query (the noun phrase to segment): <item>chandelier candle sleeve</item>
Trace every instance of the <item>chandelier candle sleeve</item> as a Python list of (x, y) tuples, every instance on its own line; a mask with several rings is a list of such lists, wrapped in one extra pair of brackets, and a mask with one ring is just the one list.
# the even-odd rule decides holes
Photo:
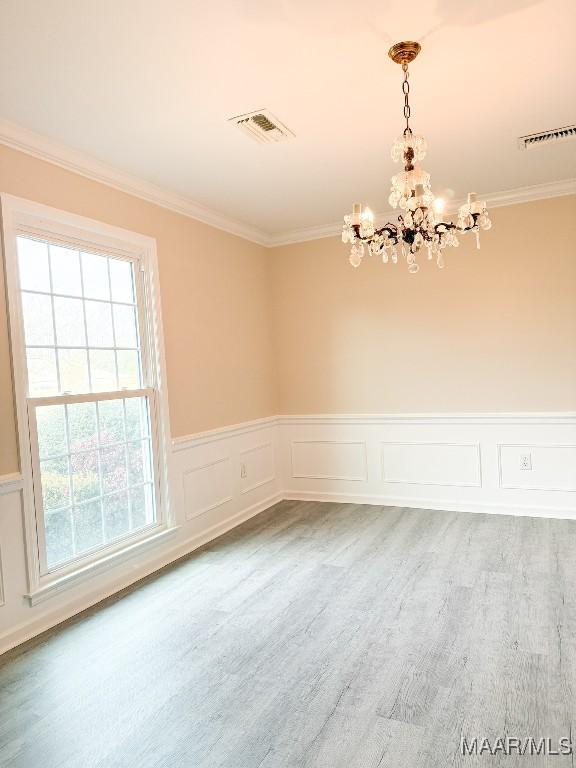
[(427, 146), (423, 137), (413, 134), (410, 124), (411, 112), (409, 98), (410, 91), (408, 66), (417, 56), (421, 48), (418, 43), (408, 41), (396, 44), (389, 50), (389, 55), (395, 63), (401, 64), (404, 75), (402, 90), (404, 97), (404, 116), (406, 123), (403, 133), (393, 144), (391, 154), (393, 162), (403, 162), (403, 170), (393, 176), (389, 200), (391, 206), (403, 210), (395, 223), (387, 223), (377, 229), (374, 225), (374, 215), (369, 208), (362, 209), (362, 204), (355, 202), (351, 215), (345, 215), (342, 233), (342, 241), (351, 245), (350, 263), (357, 268), (366, 254), (381, 256), (383, 263), (397, 263), (399, 252), (406, 261), (410, 273), (416, 273), (419, 269), (416, 257), (424, 246), (427, 251), (428, 259), (434, 259), (441, 269), (444, 265), (442, 252), (446, 247), (459, 245), (458, 233), (475, 232), (477, 247), (480, 248), (479, 231), (491, 229), (491, 222), (488, 216), (485, 202), (477, 200), (475, 193), (469, 192), (467, 202), (460, 207), (456, 223), (438, 218), (444, 207), (444, 201), (434, 197), (430, 183), (430, 175), (418, 165), (426, 155)]

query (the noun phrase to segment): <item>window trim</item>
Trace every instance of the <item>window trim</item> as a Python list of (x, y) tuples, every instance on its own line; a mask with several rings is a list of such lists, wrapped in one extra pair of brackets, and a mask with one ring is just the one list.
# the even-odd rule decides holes
[[(154, 238), (3, 193), (0, 197), (3, 245), (6, 275), (10, 341), (21, 471), (23, 478), (23, 513), (29, 602), (33, 604), (131, 556), (142, 547), (164, 539), (166, 535), (176, 530), (175, 519), (169, 491), (169, 458), (171, 445), (156, 244)], [(47, 238), (54, 242), (128, 259), (135, 262), (136, 279), (135, 283), (137, 312), (141, 334), (142, 387), (139, 392), (149, 397), (150, 420), (153, 460), (156, 473), (156, 497), (157, 523), (122, 539), (85, 557), (48, 573), (43, 573), (40, 552), (41, 538), (35, 500), (33, 434), (29, 433), (35, 421), (27, 411), (37, 400), (46, 405), (49, 398), (28, 397), (26, 354), (17, 255), (17, 238), (19, 234)], [(118, 397), (118, 391), (64, 396), (71, 402)], [(126, 394), (134, 397), (135, 389)], [(60, 395), (57, 402), (64, 402)]]

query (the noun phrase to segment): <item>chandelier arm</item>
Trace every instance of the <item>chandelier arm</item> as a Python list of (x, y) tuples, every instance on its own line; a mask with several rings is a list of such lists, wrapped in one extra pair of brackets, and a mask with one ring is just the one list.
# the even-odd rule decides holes
[(382, 235), (385, 233), (392, 238), (398, 238), (398, 227), (393, 224), (388, 223), (384, 225), (384, 226), (374, 232), (377, 235)]
[(471, 226), (465, 227), (457, 227), (458, 231), (462, 232), (466, 232), (474, 230), (478, 231), (479, 229), (477, 222), (478, 218), (479, 218), (480, 214), (476, 213), (472, 213), (471, 215), (473, 220), (473, 224)]
[(437, 234), (443, 234), (443, 233), (453, 229), (458, 229), (457, 225), (453, 223), (449, 222), (439, 222), (434, 227), (434, 232)]
[(451, 222), (441, 222), (436, 224), (434, 228), (435, 233), (440, 234), (447, 231), (455, 229), (460, 232), (466, 232), (478, 229), (477, 220), (479, 217), (479, 213), (472, 213), (471, 215), (474, 221), (473, 225), (466, 227), (459, 227), (458, 225)]
[(387, 235), (389, 239), (394, 240), (395, 245), (400, 239), (397, 226), (390, 223), (388, 223), (378, 229), (374, 229), (374, 233), (370, 236), (361, 236), (360, 231), (360, 225), (352, 225), (352, 229), (354, 232), (356, 239), (362, 242), (369, 242), (373, 240), (375, 236)]

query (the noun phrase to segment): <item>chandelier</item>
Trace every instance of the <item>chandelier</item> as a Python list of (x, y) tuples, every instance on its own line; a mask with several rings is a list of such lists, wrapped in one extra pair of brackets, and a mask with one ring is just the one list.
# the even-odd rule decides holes
[(342, 241), (351, 244), (350, 263), (357, 268), (366, 254), (381, 256), (384, 263), (397, 263), (399, 256), (405, 259), (410, 273), (418, 272), (417, 255), (423, 246), (427, 249), (428, 260), (434, 259), (441, 269), (444, 265), (442, 253), (447, 246), (455, 247), (459, 244), (457, 233), (475, 232), (477, 247), (480, 248), (479, 231), (491, 229), (491, 222), (487, 214), (486, 202), (476, 200), (476, 193), (469, 193), (467, 202), (459, 208), (457, 223), (442, 220), (436, 216), (443, 209), (443, 200), (434, 198), (430, 184), (430, 175), (417, 164), (425, 157), (427, 146), (423, 137), (413, 134), (410, 124), (409, 83), (408, 65), (415, 59), (422, 47), (417, 42), (402, 42), (394, 45), (389, 51), (390, 58), (396, 63), (401, 65), (404, 75), (402, 86), (404, 97), (404, 116), (406, 123), (403, 133), (393, 144), (391, 154), (395, 162), (403, 161), (404, 170), (393, 176), (389, 204), (394, 208), (400, 207), (402, 211), (397, 224), (387, 223), (380, 228), (375, 228), (373, 212), (358, 203), (354, 203), (352, 214), (344, 217)]

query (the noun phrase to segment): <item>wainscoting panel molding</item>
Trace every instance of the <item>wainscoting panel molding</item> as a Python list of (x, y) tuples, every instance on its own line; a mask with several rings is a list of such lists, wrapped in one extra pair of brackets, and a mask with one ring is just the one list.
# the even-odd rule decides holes
[(385, 442), (381, 444), (382, 468), (382, 478), (385, 483), (395, 483), (425, 485), (445, 485), (455, 487), (478, 487), (482, 485), (481, 459), (480, 444), (452, 443)]
[(367, 462), (366, 443), (361, 441), (326, 440), (297, 440), (291, 442), (291, 477), (321, 480), (367, 481)]
[(270, 441), (247, 449), (240, 452), (240, 457), (241, 493), (245, 494), (255, 490), (274, 481), (276, 477), (275, 467), (274, 448), (274, 443)]
[[(519, 489), (537, 491), (568, 492), (576, 493), (576, 445), (548, 445), (524, 444), (512, 445), (498, 444), (498, 454), (500, 487), (504, 489)], [(523, 459), (527, 459), (530, 469), (524, 469), (522, 463)]]
[(230, 455), (208, 463), (187, 469), (182, 476), (184, 488), (184, 497), (186, 504), (186, 519), (192, 519), (231, 501), (233, 497), (231, 461)]

